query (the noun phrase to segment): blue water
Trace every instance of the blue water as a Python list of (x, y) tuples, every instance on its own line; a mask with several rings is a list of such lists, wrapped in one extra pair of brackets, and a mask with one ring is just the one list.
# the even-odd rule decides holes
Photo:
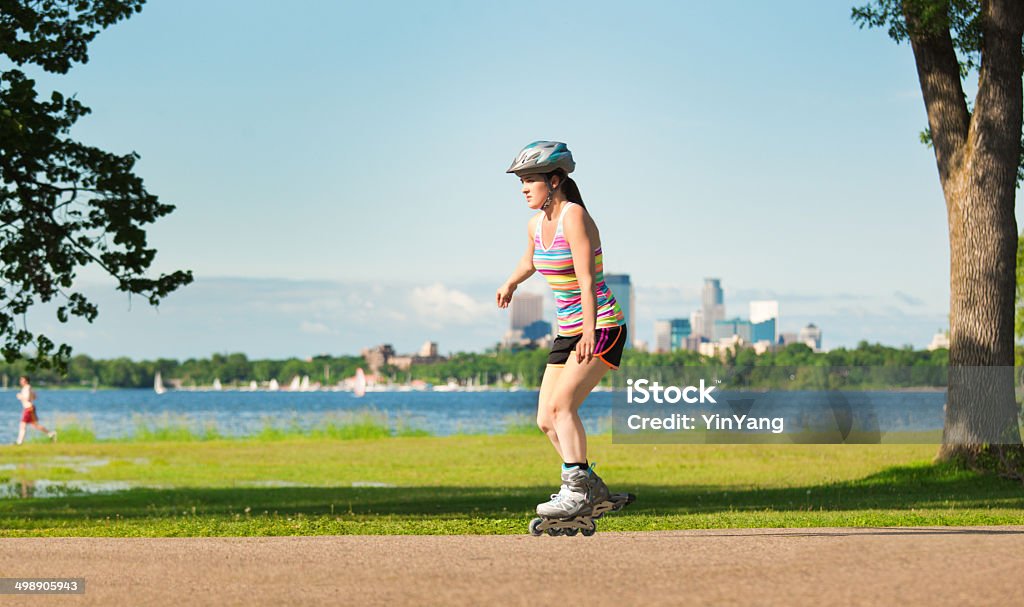
[[(360, 399), (347, 392), (244, 392), (236, 391), (206, 392), (171, 391), (159, 396), (151, 390), (54, 391), (38, 390), (37, 413), (41, 424), (50, 427), (73, 423), (91, 428), (99, 439), (130, 436), (140, 423), (152, 426), (185, 425), (198, 434), (212, 425), (223, 436), (255, 435), (267, 427), (311, 429), (325, 422), (343, 423), (354, 415), (369, 410), (395, 429), (401, 427), (425, 430), (439, 436), (461, 433), (501, 433), (512, 423), (532, 423), (536, 415), (537, 391), (496, 392), (370, 392)], [(612, 393), (593, 393), (581, 410), (581, 416), (589, 429), (609, 429)], [(21, 406), (12, 390), (0, 391), (0, 411), (8, 410), (10, 431), (16, 435)]]
[[(162, 427), (183, 425), (200, 435), (213, 426), (221, 436), (255, 435), (268, 427), (312, 429), (326, 422), (343, 423), (368, 410), (391, 427), (421, 429), (440, 436), (462, 433), (501, 433), (511, 424), (533, 423), (536, 412), (537, 392), (372, 392), (360, 399), (347, 392), (205, 392), (171, 391), (160, 396), (149, 390), (53, 391), (38, 390), (38, 414), (41, 424), (58, 428), (72, 423), (91, 428), (98, 438), (129, 437), (138, 426)], [(945, 401), (945, 392), (846, 392), (855, 416), (860, 409), (877, 417), (884, 430), (933, 430), (942, 428), (942, 406)], [(589, 431), (610, 431), (613, 412), (621, 417), (625, 413), (623, 393), (597, 392), (590, 395), (579, 413)], [(774, 393), (774, 399), (760, 395), (752, 413), (771, 410), (791, 418), (808, 411), (801, 398), (813, 393)], [(0, 411), (8, 411), (8, 425), (13, 441), (22, 409), (13, 390), (0, 391)]]

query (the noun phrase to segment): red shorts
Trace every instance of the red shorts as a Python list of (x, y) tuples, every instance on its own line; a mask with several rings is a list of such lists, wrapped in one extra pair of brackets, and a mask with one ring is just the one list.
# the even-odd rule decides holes
[(38, 420), (36, 415), (35, 406), (31, 407), (25, 408), (24, 407), (22, 416), (21, 421), (25, 423), (36, 423)]

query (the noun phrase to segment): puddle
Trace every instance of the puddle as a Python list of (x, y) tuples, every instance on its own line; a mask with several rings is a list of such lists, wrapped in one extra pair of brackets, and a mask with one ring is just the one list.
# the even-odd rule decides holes
[(309, 487), (313, 486), (296, 482), (277, 480), (266, 480), (262, 481), (255, 481), (251, 483), (247, 483), (247, 485), (255, 487), (274, 488), (280, 488)]
[(65, 497), (73, 495), (81, 495), (104, 494), (127, 490), (134, 486), (124, 481), (103, 481), (99, 482), (79, 481), (52, 481), (43, 479), (32, 481), (12, 481), (0, 484), (0, 499), (37, 498), (46, 498)]
[(388, 483), (368, 481), (355, 481), (351, 483), (351, 487), (360, 487), (383, 488), (396, 488), (397, 485)]
[(54, 456), (54, 457), (38, 460), (19, 463), (0, 464), (0, 470), (12, 470), (32, 468), (63, 467), (71, 469), (76, 472), (81, 473), (87, 472), (91, 468), (105, 466), (110, 463), (110, 459), (100, 458), (95, 458), (80, 456)]
[(67, 467), (72, 469), (76, 472), (81, 473), (87, 472), (91, 468), (99, 467), (109, 465), (110, 460), (105, 458), (93, 458), (81, 456), (56, 456), (42, 462), (41, 466), (49, 465)]

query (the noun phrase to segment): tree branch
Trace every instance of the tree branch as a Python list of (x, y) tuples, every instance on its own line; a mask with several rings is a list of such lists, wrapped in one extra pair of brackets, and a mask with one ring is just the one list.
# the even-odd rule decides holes
[(960, 68), (949, 27), (948, 15), (949, 7), (948, 2), (944, 2), (946, 19), (944, 23), (936, 23), (935, 15), (925, 15), (921, 2), (903, 2), (903, 8), (926, 109), (941, 181), (945, 185), (952, 171), (957, 171), (962, 167), (964, 147), (967, 141), (970, 123), (970, 116), (960, 78)]
[[(972, 149), (981, 149), (1000, 158), (1019, 158), (1021, 142), (1022, 116), (1019, 110), (1022, 105), (1022, 69), (1021, 50), (1024, 33), (1024, 3), (1019, 0), (984, 0), (982, 4), (983, 50), (976, 104), (970, 127), (969, 141)], [(1019, 163), (1005, 169), (1013, 169), (1014, 180)]]

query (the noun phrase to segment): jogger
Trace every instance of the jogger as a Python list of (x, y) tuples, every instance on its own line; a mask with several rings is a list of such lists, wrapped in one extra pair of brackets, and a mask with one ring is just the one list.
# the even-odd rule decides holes
[(31, 425), (34, 428), (48, 435), (51, 440), (55, 442), (57, 438), (57, 431), (50, 431), (39, 423), (35, 403), (37, 398), (35, 393), (31, 386), (29, 377), (24, 375), (19, 378), (19, 382), (21, 389), (17, 396), (18, 400), (22, 403), (23, 409), (21, 421), (19, 427), (19, 433), (16, 445), (21, 445), (24, 440), (27, 425)]

